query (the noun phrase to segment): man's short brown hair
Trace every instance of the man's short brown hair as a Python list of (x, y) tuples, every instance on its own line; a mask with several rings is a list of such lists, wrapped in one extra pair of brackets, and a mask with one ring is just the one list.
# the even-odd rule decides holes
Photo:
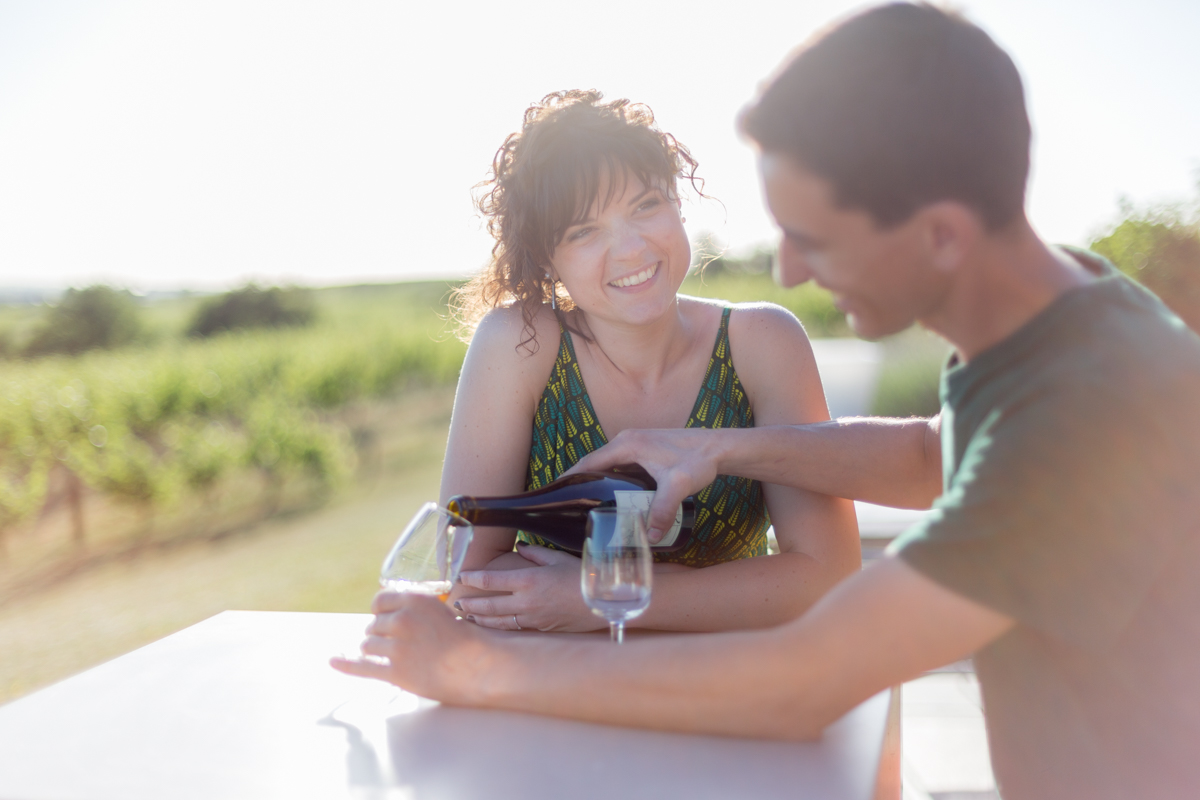
[(947, 199), (959, 201), (975, 210), (990, 230), (1000, 229), (1022, 213), (1029, 162), (1030, 129), (1020, 77), (1011, 59), (981, 30), (957, 15), (928, 5), (900, 3), (871, 9), (831, 29), (801, 49), (769, 83), (758, 99), (743, 112), (739, 125), (764, 151), (789, 155), (807, 169), (830, 182), (842, 207), (866, 209), (882, 227), (898, 224), (929, 203)]

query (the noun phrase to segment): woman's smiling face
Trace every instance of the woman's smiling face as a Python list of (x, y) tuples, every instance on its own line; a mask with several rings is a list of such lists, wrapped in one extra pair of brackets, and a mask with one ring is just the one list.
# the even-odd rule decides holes
[(665, 186), (645, 184), (634, 175), (627, 173), (609, 197), (607, 181), (603, 181), (597, 198), (583, 220), (568, 227), (551, 256), (554, 276), (561, 281), (575, 304), (586, 314), (629, 324), (652, 322), (662, 316), (672, 305), (690, 266), (691, 251), (680, 215), (679, 201), (670, 196)]

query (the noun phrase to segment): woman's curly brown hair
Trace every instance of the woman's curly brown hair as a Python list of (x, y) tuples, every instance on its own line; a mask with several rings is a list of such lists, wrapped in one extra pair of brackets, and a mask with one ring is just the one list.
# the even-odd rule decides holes
[[(554, 292), (560, 308), (568, 311), (574, 306), (547, 275), (552, 256), (566, 229), (587, 219), (598, 199), (603, 207), (624, 188), (624, 180), (632, 175), (645, 185), (665, 185), (669, 197), (676, 199), (678, 178), (684, 178), (702, 196), (703, 181), (696, 176), (697, 163), (685, 146), (655, 126), (654, 114), (647, 106), (620, 99), (604, 103), (598, 90), (553, 92), (526, 110), (521, 130), (509, 135), (494, 157), (490, 179), (477, 186), (476, 204), (495, 242), (490, 263), (480, 274), (457, 291), (452, 302), (462, 338), (469, 339), (482, 317), (493, 308), (517, 303), (521, 307), (526, 338), (519, 345), (535, 353), (537, 345), (533, 321), (541, 305), (548, 304)], [(606, 198), (597, 196), (606, 185)]]

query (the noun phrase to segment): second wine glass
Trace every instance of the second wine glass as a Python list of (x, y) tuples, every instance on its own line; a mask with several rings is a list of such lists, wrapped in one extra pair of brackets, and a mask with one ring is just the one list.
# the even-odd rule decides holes
[(589, 511), (588, 532), (582, 554), (581, 590), (585, 601), (593, 613), (609, 622), (612, 642), (622, 643), (625, 622), (643, 613), (650, 604), (653, 572), (653, 561), (646, 533), (647, 513), (636, 508), (597, 508)]

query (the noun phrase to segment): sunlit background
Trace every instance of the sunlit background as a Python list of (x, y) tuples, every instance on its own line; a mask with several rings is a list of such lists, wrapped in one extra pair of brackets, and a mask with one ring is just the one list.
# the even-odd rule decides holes
[[(837, 1), (652, 3), (618, 0), (601, 4), (549, 2), (472, 3), (150, 2), (20, 2), (0, 2), (0, 286), (55, 288), (105, 282), (134, 289), (225, 288), (248, 281), (326, 285), (465, 275), (485, 262), (490, 245), (471, 204), (471, 187), (484, 178), (494, 151), (531, 101), (554, 89), (586, 87), (644, 102), (697, 155), (710, 193), (721, 200), (686, 207), (690, 235), (713, 234), (735, 254), (773, 239), (755, 179), (753, 151), (735, 135), (734, 116), (766, 75), (817, 27), (863, 4)], [(1139, 204), (1190, 196), (1200, 162), (1200, 4), (1189, 0), (969, 0), (959, 6), (1010, 51), (1025, 77), (1036, 137), (1029, 211), (1037, 229), (1051, 241), (1081, 244), (1116, 218), (1121, 195)]]
[[(454, 337), (446, 298), (460, 279), (483, 265), (491, 247), (470, 199), (498, 147), (531, 102), (556, 89), (593, 88), (646, 103), (699, 160), (711, 201), (684, 201), (690, 237), (728, 247), (682, 290), (731, 302), (772, 301), (796, 314), (811, 337), (831, 414), (935, 415), (946, 343), (915, 328), (877, 343), (857, 342), (827, 293), (811, 286), (783, 291), (766, 272), (775, 235), (760, 198), (752, 149), (736, 136), (734, 117), (794, 46), (859, 5), (845, 1), (532, 3), (17, 1), (0, 2), (0, 704), (230, 609), (354, 612), (368, 609), (384, 554), (415, 509), (436, 497), (464, 343)], [(1200, 1), (970, 0), (964, 10), (1013, 55), (1025, 78), (1035, 132), (1029, 215), (1049, 241), (1089, 245), (1165, 300), (1189, 324), (1200, 331)], [(912, 518), (859, 504), (863, 553), (876, 555)], [(993, 789), (981, 717), (974, 729), (974, 778), (921, 779), (930, 792)], [(905, 757), (962, 765), (963, 717), (945, 727), (955, 758), (942, 758), (905, 733)]]

